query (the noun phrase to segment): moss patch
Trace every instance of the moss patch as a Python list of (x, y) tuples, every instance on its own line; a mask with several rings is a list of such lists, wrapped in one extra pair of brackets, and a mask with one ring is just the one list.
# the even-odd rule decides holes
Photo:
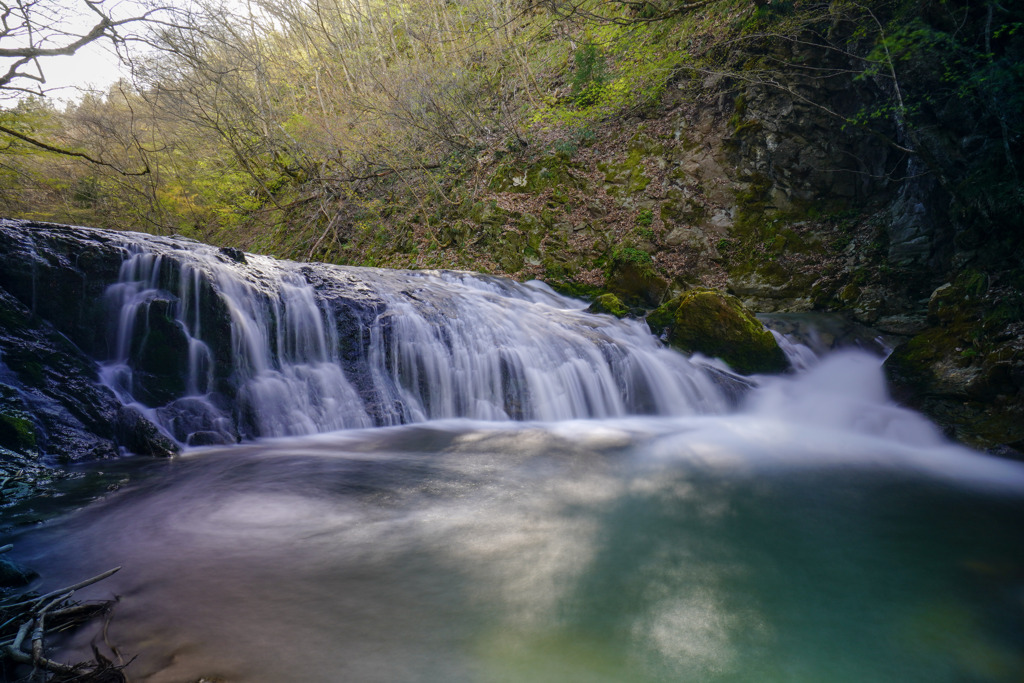
[(619, 197), (629, 197), (642, 193), (650, 183), (651, 179), (645, 172), (643, 161), (650, 156), (648, 149), (642, 146), (635, 146), (630, 151), (625, 160), (619, 163), (598, 163), (597, 167), (604, 175), (605, 188), (609, 195)]
[(26, 414), (17, 411), (0, 412), (0, 446), (16, 452), (22, 452), (35, 450), (37, 444), (34, 424)]
[(652, 312), (646, 320), (655, 334), (667, 333), (667, 340), (674, 347), (688, 353), (698, 352), (721, 359), (743, 374), (780, 372), (788, 369), (788, 361), (769, 331), (734, 297), (709, 290), (691, 290), (673, 299)]
[(618, 318), (625, 318), (628, 314), (628, 309), (616, 295), (611, 293), (605, 293), (596, 298), (587, 311), (591, 313), (604, 314), (610, 314)]
[(498, 192), (538, 193), (548, 189), (567, 186), (578, 188), (582, 187), (582, 182), (574, 176), (571, 169), (579, 167), (572, 163), (566, 154), (556, 154), (543, 158), (524, 168), (508, 165), (500, 167), (491, 178), (489, 185), (491, 190)]

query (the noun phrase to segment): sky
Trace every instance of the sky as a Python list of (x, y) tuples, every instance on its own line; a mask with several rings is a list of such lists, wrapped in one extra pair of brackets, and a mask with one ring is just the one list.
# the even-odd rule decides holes
[(57, 89), (49, 95), (59, 100), (70, 101), (79, 99), (84, 89), (94, 89), (104, 91), (124, 74), (116, 56), (107, 48), (93, 44), (82, 49), (71, 57), (52, 57), (43, 65), (47, 88)]
[[(101, 39), (80, 48), (73, 56), (50, 56), (41, 58), (38, 63), (46, 79), (45, 88), (51, 98), (67, 102), (78, 100), (86, 89), (94, 89), (104, 92), (121, 77), (128, 75), (117, 59), (109, 40)], [(36, 37), (44, 36), (51, 32), (37, 29), (51, 24), (68, 35), (53, 38), (45, 47), (67, 46), (77, 35), (84, 35), (97, 21), (98, 17), (87, 9), (81, 0), (48, 0), (30, 15), (32, 26), (36, 28)], [(115, 19), (137, 16), (145, 11), (137, 0), (108, 0), (99, 6)], [(22, 24), (7, 36), (0, 36), (0, 46), (14, 48), (26, 46), (27, 35)], [(12, 59), (0, 60), (0, 74), (6, 72)], [(31, 88), (33, 82), (24, 80), (13, 84)], [(35, 71), (26, 65), (22, 70)], [(133, 27), (124, 27), (130, 33)], [(15, 21), (20, 21), (20, 17), (14, 16)]]

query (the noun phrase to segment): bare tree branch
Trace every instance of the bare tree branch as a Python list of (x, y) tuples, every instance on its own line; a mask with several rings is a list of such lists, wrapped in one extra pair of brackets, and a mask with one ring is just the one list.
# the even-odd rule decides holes
[(24, 134), (9, 127), (0, 124), (0, 132), (20, 140), (42, 150), (70, 157), (80, 158), (95, 164), (113, 169), (118, 173), (125, 176), (140, 176), (149, 174), (151, 170), (147, 163), (141, 171), (128, 171), (121, 169), (115, 165), (94, 157), (84, 152), (58, 147)]

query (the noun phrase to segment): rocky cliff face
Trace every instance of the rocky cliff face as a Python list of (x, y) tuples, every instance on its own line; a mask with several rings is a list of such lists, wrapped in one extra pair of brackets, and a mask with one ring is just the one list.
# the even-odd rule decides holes
[(135, 409), (121, 404), (110, 390), (100, 384), (94, 354), (101, 353), (106, 343), (103, 304), (103, 292), (111, 280), (116, 280), (122, 258), (118, 249), (96, 237), (85, 245), (68, 229), (41, 230), (36, 241), (8, 230), (8, 224), (0, 224), (0, 379), (0, 448), (8, 455), (4, 464), (37, 462), (47, 454), (62, 461), (115, 456), (124, 450), (140, 453), (169, 454), (176, 449)]
[(6, 507), (47, 495), (51, 487), (65, 475), (61, 467), (74, 461), (114, 457), (126, 451), (165, 456), (177, 450), (140, 411), (119, 401), (113, 392), (99, 382), (97, 362), (84, 349), (99, 351), (106, 343), (103, 316), (96, 318), (106, 283), (116, 277), (122, 257), (110, 245), (97, 240), (84, 250), (76, 239), (65, 239), (60, 230), (53, 230), (49, 239), (34, 243), (15, 238), (0, 221), (0, 480), (0, 506)]

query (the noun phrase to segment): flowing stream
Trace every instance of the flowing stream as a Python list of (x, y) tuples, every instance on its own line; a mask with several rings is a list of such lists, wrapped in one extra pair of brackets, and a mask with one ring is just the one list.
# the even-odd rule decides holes
[[(580, 305), (542, 287), (459, 273), (412, 273), (302, 266), (248, 256), (246, 264), (218, 257), (209, 248), (153, 238), (126, 249), (121, 275), (108, 289), (111, 340), (103, 380), (189, 449), (170, 461), (129, 456), (84, 467), (90, 481), (117, 489), (54, 521), (13, 534), (17, 559), (42, 570), (46, 590), (119, 565), (121, 572), (77, 597), (119, 597), (108, 625), (84, 629), (60, 644), (64, 660), (89, 657), (93, 643), (124, 656), (130, 680), (153, 682), (482, 682), (723, 681), (944, 683), (1021, 681), (1024, 670), (1024, 466), (951, 445), (925, 419), (890, 402), (878, 356), (846, 350), (816, 360), (801, 350), (799, 373), (744, 381), (713, 360), (690, 359), (664, 348), (638, 323), (585, 314)], [(162, 395), (145, 387), (160, 369), (145, 360), (145, 340), (157, 335), (159, 319), (174, 321), (180, 381)], [(208, 297), (216, 297), (228, 335), (216, 336)]]

